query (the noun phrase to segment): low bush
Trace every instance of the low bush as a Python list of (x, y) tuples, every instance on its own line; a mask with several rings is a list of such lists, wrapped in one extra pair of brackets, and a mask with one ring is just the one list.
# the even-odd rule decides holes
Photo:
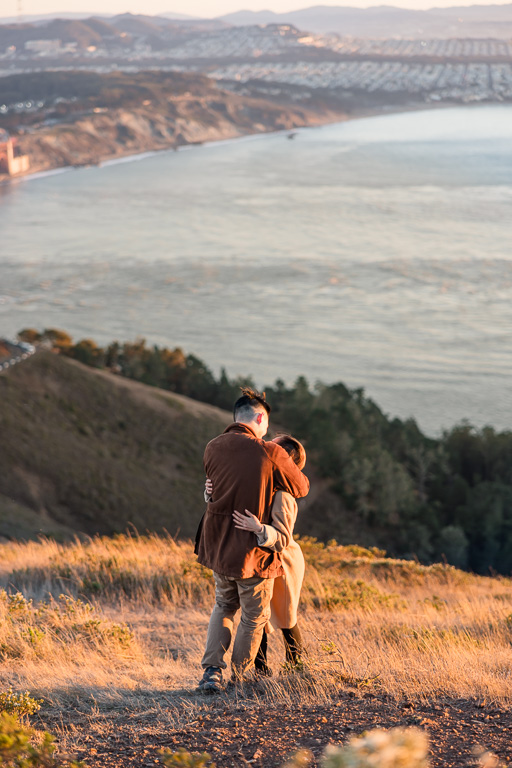
[(161, 762), (165, 768), (216, 768), (215, 763), (212, 762), (211, 757), (208, 753), (191, 753), (182, 748), (176, 751), (165, 749), (160, 751)]
[(379, 729), (375, 729), (359, 737), (350, 739), (347, 745), (342, 747), (329, 746), (326, 750), (321, 764), (322, 768), (427, 768), (429, 764), (427, 756), (428, 746), (427, 738), (424, 732), (413, 728), (406, 729), (396, 728), (388, 731)]
[[(423, 731), (413, 728), (396, 728), (389, 730), (375, 729), (358, 737), (354, 737), (344, 746), (328, 746), (320, 761), (320, 768), (428, 768), (429, 762), (427, 757), (428, 747), (427, 738)], [(163, 765), (167, 768), (215, 768), (215, 764), (211, 762), (211, 757), (207, 753), (195, 754), (181, 749), (175, 752), (164, 750), (160, 753)], [(287, 761), (282, 768), (306, 768), (313, 761), (313, 755), (305, 750), (300, 750)]]
[(133, 635), (128, 626), (103, 619), (91, 604), (63, 595), (57, 600), (52, 600), (35, 605), (20, 593), (9, 595), (2, 589), (0, 595), (0, 660), (15, 659), (42, 658), (53, 656), (58, 651), (72, 657), (78, 646), (89, 646), (104, 654), (114, 653), (118, 655), (128, 654), (136, 647)]
[(15, 693), (10, 687), (8, 690), (0, 693), (0, 712), (2, 711), (19, 717), (23, 717), (31, 715), (38, 711), (41, 707), (43, 700), (31, 697), (28, 691), (21, 693)]
[(16, 717), (6, 712), (0, 712), (0, 765), (4, 768), (87, 768), (86, 764), (65, 756), (57, 758), (53, 735), (46, 732), (40, 734), (30, 727), (21, 724)]

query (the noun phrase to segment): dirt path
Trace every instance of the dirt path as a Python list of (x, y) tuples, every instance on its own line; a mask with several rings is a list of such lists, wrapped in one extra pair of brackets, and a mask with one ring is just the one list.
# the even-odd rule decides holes
[(448, 700), (426, 705), (400, 704), (371, 696), (343, 693), (335, 703), (321, 706), (309, 706), (305, 703), (297, 707), (264, 708), (242, 698), (236, 701), (219, 698), (207, 699), (201, 715), (177, 731), (163, 728), (143, 714), (117, 717), (114, 728), (103, 728), (103, 741), (91, 730), (78, 726), (74, 733), (76, 754), (93, 768), (131, 768), (135, 766), (153, 766), (159, 763), (159, 749), (166, 748), (176, 750), (181, 747), (190, 751), (209, 752), (218, 768), (228, 768), (251, 765), (255, 768), (279, 768), (290, 754), (301, 748), (309, 749), (313, 755), (312, 767), (317, 766), (319, 757), (327, 744), (344, 743), (353, 735), (372, 728), (388, 728), (414, 725), (427, 730), (430, 739), (432, 768), (447, 768), (476, 765), (475, 748), (477, 744), (498, 756), (501, 765), (512, 762), (512, 712), (483, 702)]

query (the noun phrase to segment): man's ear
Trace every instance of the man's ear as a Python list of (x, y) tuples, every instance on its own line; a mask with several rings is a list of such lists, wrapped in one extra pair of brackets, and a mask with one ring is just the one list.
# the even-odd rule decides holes
[(263, 415), (262, 413), (258, 413), (256, 417), (256, 421), (258, 425), (260, 425), (262, 421), (263, 417)]

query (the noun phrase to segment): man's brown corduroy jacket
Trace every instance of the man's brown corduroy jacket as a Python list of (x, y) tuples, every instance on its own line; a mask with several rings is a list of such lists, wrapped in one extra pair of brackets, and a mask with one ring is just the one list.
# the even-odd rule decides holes
[(278, 553), (257, 545), (254, 533), (235, 528), (232, 515), (235, 509), (243, 513), (246, 508), (257, 516), (263, 524), (270, 524), (270, 512), (275, 490), (285, 490), (297, 498), (305, 496), (309, 490), (309, 482), (284, 449), (275, 443), (258, 439), (248, 425), (236, 421), (207, 445), (204, 456), (204, 465), (207, 477), (212, 480), (214, 492), (213, 500), (209, 502), (196, 537), (196, 551), (199, 563), (222, 575), (237, 578), (248, 578), (256, 575), (265, 578), (273, 578), (283, 573)]

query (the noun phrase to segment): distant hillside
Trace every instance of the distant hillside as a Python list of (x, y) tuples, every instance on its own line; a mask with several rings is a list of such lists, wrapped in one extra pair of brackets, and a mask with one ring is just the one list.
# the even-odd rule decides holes
[(240, 11), (219, 17), (222, 21), (235, 25), (266, 24), (292, 24), (303, 30), (318, 33), (334, 33), (345, 36), (389, 38), (404, 37), (439, 37), (444, 38), (455, 37), (505, 37), (512, 36), (512, 4), (504, 5), (480, 5), (444, 8), (432, 8), (428, 10), (412, 10), (385, 5), (361, 9), (347, 6), (324, 6), (320, 5), (283, 13), (275, 13), (271, 11)]
[(68, 19), (53, 19), (47, 23), (38, 25), (28, 23), (20, 24), (10, 24), (0, 26), (0, 51), (10, 46), (15, 46), (22, 49), (26, 43), (32, 40), (59, 40), (63, 43), (77, 43), (80, 48), (85, 48), (89, 46), (103, 44), (106, 37), (111, 43), (114, 39), (117, 45), (126, 44), (126, 39), (121, 37), (122, 30), (118, 30), (103, 19), (90, 19), (86, 20)]
[[(77, 532), (109, 534), (126, 530), (132, 524), (141, 532), (166, 530), (184, 537), (193, 537), (204, 508), (202, 495), (204, 479), (202, 460), (205, 444), (233, 420), (231, 414), (211, 405), (86, 366), (63, 356), (43, 351), (0, 376), (0, 537), (31, 538), (42, 532), (65, 540)], [(375, 534), (351, 513), (330, 489), (331, 482), (319, 477), (310, 461), (306, 470), (313, 483), (309, 497), (300, 502), (301, 513), (297, 531), (330, 539), (334, 529), (348, 542), (374, 544)]]
[(77, 17), (72, 15), (46, 18), (39, 21), (26, 20), (22, 23), (16, 23), (16, 19), (0, 20), (0, 53), (9, 46), (15, 46), (22, 50), (26, 42), (33, 40), (59, 40), (63, 43), (76, 43), (79, 49), (84, 49), (90, 46), (97, 46), (107, 51), (121, 47), (131, 46), (135, 41), (140, 41), (154, 49), (163, 49), (173, 44), (191, 29), (197, 32), (201, 32), (225, 28), (228, 24), (221, 20), (205, 20), (181, 17), (153, 16), (138, 14), (125, 13), (114, 16)]
[[(0, 49), (13, 45), (22, 48), (29, 39), (59, 39), (63, 42), (76, 42), (81, 49), (96, 44), (108, 51), (116, 47), (133, 45), (137, 40), (158, 51), (171, 47), (190, 33), (206, 33), (231, 26), (279, 24), (291, 24), (304, 31), (360, 38), (403, 38), (407, 39), (430, 38), (512, 38), (512, 3), (501, 5), (477, 5), (421, 10), (413, 10), (386, 5), (363, 8), (319, 5), (282, 13), (243, 10), (210, 19), (204, 19), (166, 12), (155, 17), (145, 14), (93, 15), (64, 13), (24, 17), (24, 24), (18, 24), (16, 17), (0, 19)], [(94, 19), (101, 19), (104, 26), (99, 38), (94, 27)]]
[[(77, 13), (63, 11), (62, 12), (58, 12), (43, 14), (23, 14), (22, 23), (28, 24), (37, 23), (44, 23), (56, 18), (67, 19), (84, 19), (93, 16), (100, 16), (104, 18), (108, 18), (113, 14), (103, 14), (87, 12), (75, 12)], [(19, 23), (19, 16), (13, 14), (5, 17), (0, 17), (0, 24), (10, 24), (15, 25)]]
[(61, 536), (81, 531), (89, 534), (122, 531), (131, 523), (141, 531), (166, 529), (172, 534), (178, 532), (187, 537), (193, 536), (203, 510), (202, 496), (204, 479), (202, 457), (206, 442), (221, 431), (231, 419), (230, 415), (212, 406), (87, 368), (75, 362), (48, 352), (42, 352), (0, 376), (0, 536), (28, 537), (40, 531)]
[[(63, 19), (85, 19), (93, 17), (99, 17), (107, 19), (113, 18), (116, 14), (108, 14), (89, 11), (89, 12), (76, 13), (63, 11), (44, 14), (24, 14), (23, 19), (24, 23), (44, 23), (56, 18)], [(169, 12), (152, 18), (158, 18), (167, 20), (194, 21), (202, 21), (202, 19), (184, 14)], [(15, 15), (0, 18), (0, 24), (16, 24), (19, 18)]]
[(30, 156), (31, 172), (57, 167), (96, 164), (106, 159), (142, 152), (269, 131), (282, 130), (340, 120), (344, 115), (340, 104), (330, 105), (326, 99), (311, 97), (309, 90), (302, 99), (304, 89), (283, 87), (282, 92), (271, 95), (247, 88), (240, 94), (225, 90), (215, 81), (201, 75), (172, 72), (153, 72), (99, 74), (90, 72), (59, 72), (47, 71), (0, 78), (0, 104), (11, 104), (22, 100), (41, 104), (38, 108), (22, 115), (13, 110), (0, 117), (0, 126), (15, 134), (21, 126), (19, 142), (21, 150)]

